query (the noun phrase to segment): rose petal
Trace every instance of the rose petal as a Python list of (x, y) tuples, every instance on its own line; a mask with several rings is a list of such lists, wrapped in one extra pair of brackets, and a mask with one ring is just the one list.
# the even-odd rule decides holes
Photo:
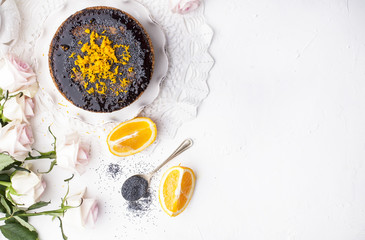
[(25, 171), (16, 171), (16, 173), (12, 176), (11, 180), (13, 188), (17, 191), (18, 194), (24, 194), (26, 193), (41, 183), (41, 179), (35, 174), (33, 172), (29, 173)]
[(88, 148), (86, 144), (82, 144), (79, 136), (75, 131), (74, 133), (70, 134), (60, 137), (56, 144), (57, 154), (57, 164), (62, 167), (69, 169), (73, 171), (77, 171), (80, 175), (84, 173), (86, 168), (84, 167), (89, 163)]
[[(37, 202), (43, 193), (46, 187), (46, 185), (42, 178), (42, 175), (36, 174), (32, 171), (28, 172), (24, 171), (16, 171), (14, 175), (11, 178), (12, 186), (18, 195), (14, 195), (10, 193), (11, 196), (14, 202), (18, 204), (22, 208), (27, 208), (31, 205)], [(24, 168), (30, 169), (29, 165)]]
[(199, 7), (200, 3), (200, 0), (170, 0), (170, 4), (171, 10), (175, 13), (181, 14), (185, 14)]
[[(81, 211), (80, 207), (76, 207), (78, 208), (74, 208), (68, 209), (63, 218), (63, 222), (65, 225), (82, 227), (83, 225), (82, 219), (81, 216)], [(77, 205), (71, 204), (68, 206), (79, 206)]]
[(16, 67), (18, 71), (23, 72), (29, 72), (27, 73), (33, 72), (29, 65), (26, 63), (22, 61), (18, 58), (16, 56), (12, 55), (9, 54), (8, 57), (9, 61)]
[(39, 199), (45, 190), (47, 185), (46, 184), (46, 183), (42, 178), (41, 176), (41, 181), (36, 187), (34, 190), (34, 197), (37, 201)]
[(32, 98), (26, 97), (25, 96), (25, 100), (24, 113), (26, 117), (27, 118), (34, 117), (34, 105), (35, 107), (34, 100)]
[[(97, 200), (90, 198), (84, 198), (80, 207), (76, 208), (69, 209), (66, 213), (63, 219), (64, 223), (68, 225), (87, 226), (94, 226), (98, 216), (98, 213), (99, 209)], [(85, 194), (86, 188), (85, 188), (75, 194), (74, 194), (67, 198), (67, 205), (70, 206), (78, 206), (81, 202), (81, 200)]]
[(81, 207), (81, 211), (83, 222), (84, 225), (93, 226), (94, 226), (97, 219), (98, 213), (98, 204), (97, 200), (89, 198), (85, 199), (84, 199), (82, 204)]
[(57, 165), (64, 168), (72, 170), (74, 170), (76, 163), (75, 159), (77, 158), (78, 149), (78, 145), (74, 144), (72, 145), (59, 145), (56, 147), (57, 151)]
[(33, 134), (30, 125), (27, 125), (23, 123), (24, 124), (18, 125), (18, 142), (24, 146), (28, 145), (32, 145), (34, 143)]
[(0, 66), (0, 86), (3, 90), (7, 90), (11, 93), (23, 92), (24, 95), (30, 97), (34, 97), (34, 96), (38, 89), (38, 86), (36, 80), (36, 76), (32, 69), (25, 63), (21, 61), (15, 57), (11, 55), (7, 55), (7, 57), (2, 60), (2, 64)]
[(84, 146), (80, 146), (79, 149), (77, 157), (76, 166), (76, 171), (79, 172), (80, 175), (84, 173), (86, 170), (86, 166), (87, 166), (89, 162), (88, 147)]
[(24, 122), (28, 123), (28, 118), (34, 116), (33, 107), (34, 109), (34, 104), (33, 99), (25, 96), (21, 97), (17, 96), (10, 99), (5, 103), (4, 109), (3, 113), (5, 117), (12, 121), (17, 121)]
[(11, 155), (18, 160), (23, 161), (31, 150), (31, 146), (34, 141), (32, 131), (30, 125), (23, 123), (22, 124), (17, 121), (12, 121), (4, 127), (0, 129), (0, 152), (7, 152)]

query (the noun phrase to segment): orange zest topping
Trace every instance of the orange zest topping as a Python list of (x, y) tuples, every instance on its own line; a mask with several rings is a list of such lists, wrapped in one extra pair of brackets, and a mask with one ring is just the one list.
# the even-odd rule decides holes
[[(90, 41), (83, 44), (80, 40), (78, 44), (82, 44), (81, 51), (85, 56), (77, 55), (75, 62), (76, 67), (72, 69), (73, 73), (73, 76), (81, 76), (83, 78), (84, 84), (83, 85), (88, 93), (92, 93), (96, 92), (100, 94), (106, 94), (109, 86), (114, 84), (118, 85), (113, 88), (109, 88), (111, 90), (117, 95), (121, 92), (126, 92), (125, 90), (131, 81), (123, 79), (117, 78), (119, 66), (117, 64), (127, 65), (130, 59), (129, 46), (127, 45), (113, 45), (113, 43), (107, 36), (98, 34), (97, 32), (86, 29), (85, 32), (90, 35)], [(116, 53), (116, 49), (122, 49), (122, 54), (120, 59), (117, 58)], [(68, 58), (73, 58), (76, 53), (72, 53)], [(91, 85), (87, 83), (94, 83)]]

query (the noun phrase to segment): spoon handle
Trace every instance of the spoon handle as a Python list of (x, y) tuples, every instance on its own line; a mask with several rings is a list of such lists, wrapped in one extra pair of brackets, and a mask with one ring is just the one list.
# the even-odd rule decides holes
[(182, 143), (167, 159), (154, 170), (148, 175), (152, 176), (155, 173), (167, 163), (171, 160), (173, 159), (189, 148), (193, 145), (193, 141), (191, 139), (187, 139), (182, 142)]

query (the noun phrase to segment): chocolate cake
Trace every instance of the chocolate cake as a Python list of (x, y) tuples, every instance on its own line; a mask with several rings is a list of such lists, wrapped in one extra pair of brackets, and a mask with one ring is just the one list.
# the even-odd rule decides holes
[(107, 7), (90, 7), (77, 12), (64, 21), (57, 31), (51, 43), (49, 53), (49, 66), (52, 78), (59, 91), (71, 102), (78, 107), (93, 112), (111, 112), (122, 109), (135, 101), (144, 91), (147, 87), (153, 74), (154, 62), (154, 53), (151, 41), (147, 33), (140, 23), (129, 14), (118, 9)]

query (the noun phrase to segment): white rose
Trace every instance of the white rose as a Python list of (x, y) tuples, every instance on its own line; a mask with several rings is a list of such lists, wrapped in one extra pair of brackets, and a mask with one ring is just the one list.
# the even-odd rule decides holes
[(199, 7), (200, 3), (200, 0), (170, 0), (170, 5), (172, 12), (181, 14), (185, 14)]
[(27, 157), (29, 152), (32, 150), (31, 146), (34, 142), (31, 126), (25, 123), (21, 123), (18, 121), (12, 121), (5, 126), (0, 129), (0, 152), (7, 152), (17, 160), (22, 161)]
[[(83, 226), (83, 227), (87, 226), (91, 227), (95, 225), (98, 215), (98, 211), (99, 209), (97, 200), (92, 198), (83, 198), (86, 188), (78, 193), (75, 194), (67, 198), (67, 206), (75, 206), (76, 208), (68, 209), (63, 218), (65, 224), (75, 226)], [(78, 207), (80, 204), (82, 203), (80, 207)]]
[(27, 63), (23, 62), (19, 59), (11, 55), (7, 55), (0, 63), (0, 86), (3, 90), (7, 90), (11, 93), (23, 92), (24, 95), (32, 98), (36, 93), (38, 89), (38, 85), (36, 80), (36, 76), (31, 67)]
[(33, 111), (34, 107), (34, 103), (33, 99), (25, 96), (20, 97), (18, 96), (10, 99), (5, 103), (4, 108), (3, 115), (8, 119), (12, 121), (16, 121), (17, 120), (21, 122), (25, 122), (28, 123), (27, 119), (34, 116), (34, 112)]
[(74, 133), (60, 137), (58, 137), (56, 143), (57, 165), (64, 168), (68, 169), (74, 172), (76, 171), (80, 174), (84, 174), (86, 166), (89, 162), (89, 155), (88, 153), (89, 149), (88, 145), (81, 143), (80, 136), (75, 131)]
[[(17, 195), (11, 194), (10, 195), (13, 201), (17, 204), (22, 208), (27, 208), (37, 202), (43, 193), (46, 187), (46, 182), (42, 179), (42, 175), (36, 174), (31, 171), (30, 173), (25, 171), (16, 171), (14, 175), (11, 178), (11, 183), (14, 190), (16, 191)], [(25, 168), (29, 169), (30, 167), (29, 165)]]

